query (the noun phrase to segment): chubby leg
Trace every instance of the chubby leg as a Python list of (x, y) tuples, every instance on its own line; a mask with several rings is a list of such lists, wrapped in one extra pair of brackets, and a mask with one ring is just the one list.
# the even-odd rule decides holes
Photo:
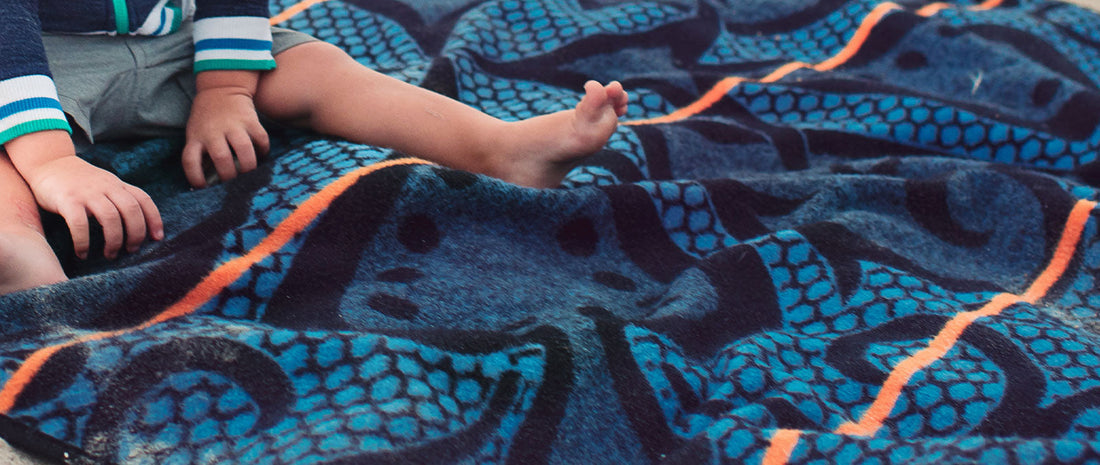
[(60, 282), (67, 279), (56, 256), (45, 239), (38, 211), (38, 206), (32, 193), (5, 153), (0, 149), (0, 295), (33, 287)]
[(353, 141), (391, 148), (450, 167), (490, 175), (515, 184), (533, 187), (556, 187), (568, 171), (587, 156), (602, 148), (617, 126), (619, 116), (625, 114), (628, 96), (619, 83), (604, 86), (592, 81), (585, 85), (585, 95), (576, 108), (516, 122), (507, 122), (494, 118), (460, 102), (376, 72), (359, 64), (337, 47), (320, 41), (292, 47), (276, 56), (277, 70), (262, 75), (255, 98), (257, 109), (267, 116)]

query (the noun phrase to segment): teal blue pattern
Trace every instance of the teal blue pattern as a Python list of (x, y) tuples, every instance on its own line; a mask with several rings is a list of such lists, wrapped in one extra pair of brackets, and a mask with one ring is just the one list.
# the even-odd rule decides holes
[[(0, 297), (0, 406), (0, 438), (45, 458), (76, 463), (349, 464), (353, 463), (636, 464), (756, 463), (781, 450), (776, 431), (798, 432), (786, 463), (1100, 463), (1100, 241), (1095, 210), (1100, 125), (1100, 14), (1051, 0), (1008, 0), (984, 12), (961, 0), (929, 16), (916, 13), (930, 2), (902, 3), (873, 26), (854, 54), (827, 70), (810, 67), (842, 52), (879, 3), (869, 0), (735, 2), (704, 0), (333, 0), (313, 5), (281, 24), (339, 46), (364, 65), (511, 121), (572, 108), (586, 80), (620, 80), (631, 94), (631, 108), (606, 146), (571, 170), (559, 189), (535, 190), (436, 165), (400, 164), (357, 178), (362, 169), (408, 155), (271, 125), (272, 150), (257, 170), (215, 187), (190, 191), (178, 167), (180, 137), (96, 146), (83, 157), (150, 191), (165, 217), (169, 238), (115, 261), (72, 259), (64, 222), (47, 214), (45, 227), (72, 281)], [(285, 222), (341, 178), (350, 185), (270, 251), (261, 248)], [(1051, 278), (1035, 300), (1018, 299), (951, 332), (950, 327), (1004, 294), (1024, 295), (1043, 274)], [(893, 402), (868, 436), (842, 432), (882, 398)], [(689, 107), (730, 76), (745, 80), (682, 118), (646, 122)], [(883, 387), (932, 345), (941, 350), (906, 377), (894, 398)], [(199, 285), (247, 254), (260, 254), (239, 276)], [(181, 301), (196, 304), (190, 313), (144, 325)], [(778, 79), (760, 80), (795, 60), (808, 64)], [(274, 0), (273, 13), (297, 2)]]

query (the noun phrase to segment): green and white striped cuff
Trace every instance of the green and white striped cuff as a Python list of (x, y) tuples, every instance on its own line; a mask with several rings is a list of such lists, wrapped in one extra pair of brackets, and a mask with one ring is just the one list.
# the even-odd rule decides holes
[(240, 16), (207, 18), (195, 21), (194, 26), (195, 60), (194, 71), (198, 72), (210, 70), (269, 70), (275, 68), (275, 61), (271, 52), (272, 40), (269, 19), (261, 17)]
[(46, 130), (59, 129), (71, 132), (71, 128), (61, 107), (54, 82), (48, 75), (28, 75), (0, 81), (0, 145), (17, 137), (30, 133)]

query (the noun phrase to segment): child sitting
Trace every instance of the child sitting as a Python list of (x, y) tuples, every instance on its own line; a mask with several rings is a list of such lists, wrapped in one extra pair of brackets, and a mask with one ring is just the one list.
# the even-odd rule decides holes
[(268, 147), (268, 136), (258, 116), (361, 143), (392, 148), (449, 167), (488, 175), (529, 187), (555, 187), (572, 167), (606, 143), (626, 110), (628, 97), (620, 84), (587, 82), (583, 98), (573, 109), (513, 122), (499, 120), (462, 103), (368, 69), (336, 47), (301, 33), (269, 26), (267, 0), (4, 0), (0, 5), (0, 138), (4, 148), (0, 153), (0, 294), (66, 280), (59, 261), (44, 238), (38, 208), (61, 215), (68, 224), (78, 258), (88, 257), (90, 216), (103, 227), (105, 257), (114, 258), (122, 248), (135, 253), (146, 238), (163, 239), (163, 221), (148, 194), (77, 157), (76, 145), (123, 137), (148, 137), (185, 133), (182, 166), (189, 183), (198, 188), (206, 184), (202, 163), (207, 159), (223, 182), (254, 169)]

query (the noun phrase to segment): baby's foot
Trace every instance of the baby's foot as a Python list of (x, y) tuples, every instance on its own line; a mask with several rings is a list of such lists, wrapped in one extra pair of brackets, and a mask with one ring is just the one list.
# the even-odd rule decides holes
[(41, 234), (30, 229), (14, 231), (0, 231), (0, 295), (44, 285), (58, 283), (67, 279), (55, 254)]
[(502, 150), (496, 166), (490, 174), (509, 182), (523, 186), (545, 188), (558, 186), (568, 172), (587, 157), (603, 148), (617, 127), (619, 117), (627, 112), (628, 95), (619, 82), (613, 82), (604, 86), (595, 81), (585, 83), (585, 95), (575, 108), (512, 123), (503, 138), (511, 142), (499, 145)]

